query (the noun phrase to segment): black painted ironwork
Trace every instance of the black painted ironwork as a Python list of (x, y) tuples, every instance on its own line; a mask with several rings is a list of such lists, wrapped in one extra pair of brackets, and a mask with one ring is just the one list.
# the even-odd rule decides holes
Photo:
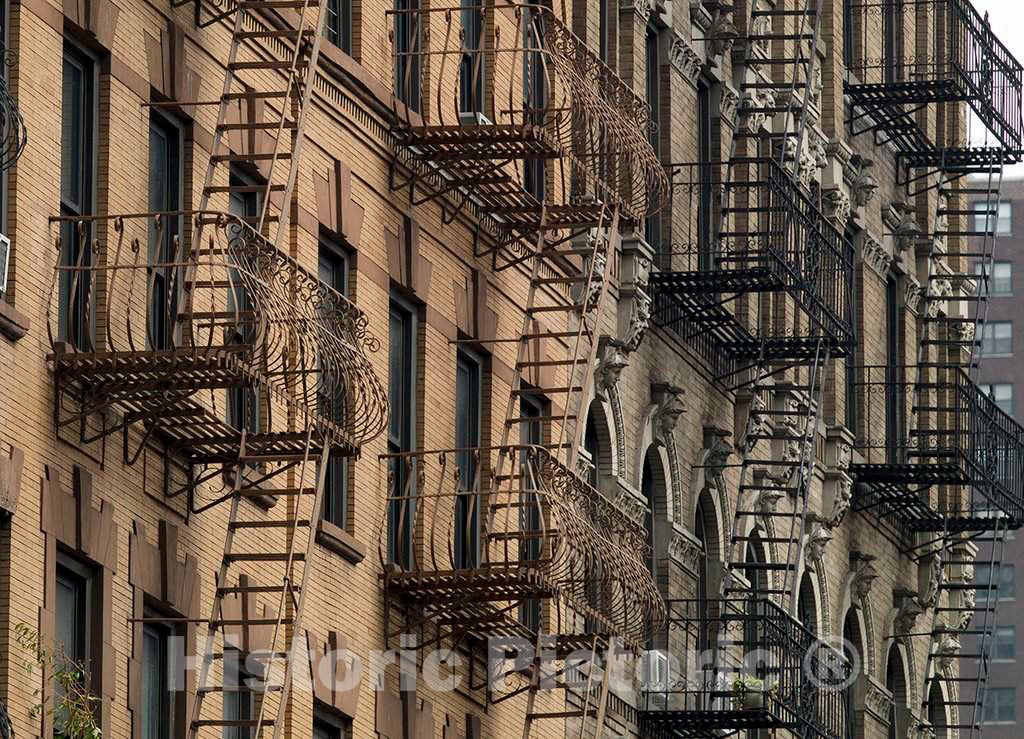
[[(848, 40), (847, 78), (844, 90), (851, 100), (853, 133), (876, 132), (878, 139), (893, 142), (908, 167), (929, 167), (941, 157), (941, 150), (950, 143), (932, 139), (919, 123), (916, 114), (931, 104), (967, 101), (982, 124), (992, 133), (1000, 148), (1010, 151), (1015, 161), (1020, 160), (1024, 143), (1024, 117), (1022, 113), (1024, 69), (994, 33), (990, 23), (966, 0), (869, 0), (852, 4)], [(963, 153), (961, 167), (985, 166), (972, 149), (953, 149)]]
[(861, 459), (851, 464), (850, 472), (858, 488), (852, 505), (855, 510), (873, 509), (883, 518), (910, 531), (990, 531), (1000, 517), (1012, 529), (1024, 524), (1024, 429), (975, 384), (963, 368), (934, 368), (912, 382), (913, 367), (860, 367), (856, 401), (860, 427), (856, 430)]
[(667, 623), (658, 648), (648, 651), (642, 675), (644, 691), (640, 700), (640, 721), (647, 737), (706, 737), (720, 730), (790, 729), (800, 736), (819, 739), (840, 739), (846, 736), (846, 687), (852, 678), (852, 666), (842, 653), (817, 638), (813, 633), (769, 598), (753, 598), (745, 600), (670, 600)]
[[(735, 360), (774, 359), (805, 359), (813, 356), (820, 341), (836, 356), (846, 356), (854, 342), (851, 309), (853, 249), (842, 233), (830, 223), (784, 167), (771, 160), (758, 160), (744, 166), (747, 176), (724, 184), (716, 175), (721, 167), (693, 164), (674, 165), (672, 208), (682, 218), (667, 268), (650, 277), (655, 300), (654, 321), (661, 326), (672, 326), (688, 339), (706, 338), (709, 349)], [(784, 296), (789, 296), (793, 315), (786, 320), (758, 313), (756, 294), (770, 293), (776, 296), (775, 312), (785, 311)], [(711, 209), (699, 207), (710, 199)]]
[(6, 70), (13, 64), (14, 58), (13, 52), (0, 44), (0, 61), (4, 68), (3, 72), (0, 76), (0, 172), (9, 169), (22, 154), (27, 143), (27, 130), (15, 99), (9, 88)]

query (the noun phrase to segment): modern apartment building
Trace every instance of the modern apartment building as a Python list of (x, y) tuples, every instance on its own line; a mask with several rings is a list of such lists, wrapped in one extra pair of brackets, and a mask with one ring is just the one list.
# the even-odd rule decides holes
[[(1, 3), (8, 65), (0, 91), (4, 289), (0, 307), (0, 442), (0, 713), (19, 737), (88, 736), (138, 739), (608, 737), (965, 737), (976, 735), (983, 707), (972, 686), (997, 677), (991, 589), (998, 545), (1024, 521), (1024, 433), (974, 375), (977, 307), (989, 297), (972, 264), (989, 263), (996, 222), (971, 218), (1000, 208), (999, 171), (1023, 157), (1022, 68), (967, 0), (718, 0), (428, 3), (408, 0), (11, 0)], [(989, 127), (991, 147), (968, 146), (972, 120)]]

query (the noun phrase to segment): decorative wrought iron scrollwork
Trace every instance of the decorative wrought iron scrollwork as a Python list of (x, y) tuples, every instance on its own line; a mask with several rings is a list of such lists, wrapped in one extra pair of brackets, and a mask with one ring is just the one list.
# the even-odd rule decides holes
[(7, 70), (14, 64), (15, 56), (12, 50), (0, 44), (0, 63), (4, 68), (0, 74), (0, 172), (9, 169), (22, 154), (27, 143), (27, 130), (22, 116), (8, 85)]

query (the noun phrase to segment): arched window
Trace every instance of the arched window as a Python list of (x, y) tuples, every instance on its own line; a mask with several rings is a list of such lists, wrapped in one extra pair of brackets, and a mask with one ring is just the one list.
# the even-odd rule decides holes
[(944, 739), (948, 736), (947, 731), (947, 726), (949, 722), (947, 717), (945, 701), (940, 684), (938, 680), (932, 680), (929, 692), (928, 705), (928, 721), (934, 732), (935, 739)]
[(710, 588), (709, 576), (711, 571), (711, 561), (717, 554), (717, 525), (714, 504), (708, 491), (704, 489), (698, 497), (694, 515), (694, 535), (702, 548), (702, 555), (698, 557), (696, 571), (695, 594), (697, 613), (707, 616), (707, 620), (703, 621), (698, 637), (698, 652), (704, 652), (709, 648), (712, 635), (711, 621), (717, 610), (717, 606), (712, 607), (711, 599), (716, 595), (709, 592)]
[(893, 694), (893, 701), (891, 705), (889, 717), (889, 730), (888, 735), (889, 739), (900, 739), (897, 724), (898, 717), (902, 720), (903, 709), (907, 704), (906, 671), (902, 651), (897, 643), (892, 643), (887, 656), (885, 686)]
[(798, 594), (797, 612), (799, 620), (810, 632), (816, 635), (818, 634), (818, 618), (816, 597), (810, 573), (805, 572), (802, 577)]
[(655, 539), (655, 513), (657, 505), (656, 500), (656, 482), (651, 458), (653, 451), (649, 448), (644, 458), (641, 482), (641, 491), (646, 503), (646, 508), (644, 521), (646, 534), (646, 540), (650, 549), (648, 560), (648, 568), (657, 581), (657, 543)]
[(598, 433), (594, 417), (597, 410), (595, 401), (590, 407), (587, 418), (584, 437), (584, 450), (589, 458), (590, 466), (587, 480), (592, 487), (597, 488), (598, 484), (601, 459), (600, 437)]
[[(769, 588), (767, 571), (763, 566), (767, 560), (759, 532), (755, 528), (750, 534), (747, 544), (744, 562), (745, 575), (750, 585), (750, 599), (747, 604), (746, 611), (748, 617), (744, 627), (744, 659), (757, 655), (764, 639), (764, 620), (767, 616), (766, 609), (767, 592)], [(763, 661), (746, 662), (746, 667), (754, 671), (757, 677), (764, 679), (767, 675)], [(759, 736), (755, 733), (751, 736)]]
[[(843, 629), (843, 651), (851, 666), (855, 669), (859, 668), (863, 672), (865, 662), (864, 657), (864, 652), (859, 619), (855, 610), (850, 607), (844, 620)], [(844, 691), (845, 716), (845, 739), (855, 739), (857, 722), (856, 721), (856, 682), (851, 682)]]

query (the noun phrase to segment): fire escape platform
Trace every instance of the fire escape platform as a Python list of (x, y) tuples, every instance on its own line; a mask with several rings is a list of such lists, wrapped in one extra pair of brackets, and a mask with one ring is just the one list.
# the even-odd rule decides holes
[(552, 159), (561, 157), (564, 153), (564, 148), (538, 125), (506, 124), (502, 125), (476, 124), (472, 125), (429, 125), (394, 129), (395, 137), (408, 149), (412, 158), (433, 162), (446, 161), (513, 159)]
[[(786, 723), (767, 708), (759, 709), (727, 710), (663, 710), (647, 711), (641, 720), (641, 725), (644, 731), (660, 738), (671, 739), (705, 739), (719, 735), (715, 730), (797, 729), (797, 725), (793, 723)], [(722, 700), (727, 702), (731, 698), (723, 692)]]
[(60, 349), (46, 358), (53, 363), (57, 373), (66, 378), (79, 381), (91, 389), (107, 386), (114, 396), (133, 392), (133, 388), (168, 391), (200, 388), (226, 388), (245, 382), (247, 373), (239, 357), (251, 348), (240, 343), (224, 346), (197, 347), (163, 350), (78, 352)]

